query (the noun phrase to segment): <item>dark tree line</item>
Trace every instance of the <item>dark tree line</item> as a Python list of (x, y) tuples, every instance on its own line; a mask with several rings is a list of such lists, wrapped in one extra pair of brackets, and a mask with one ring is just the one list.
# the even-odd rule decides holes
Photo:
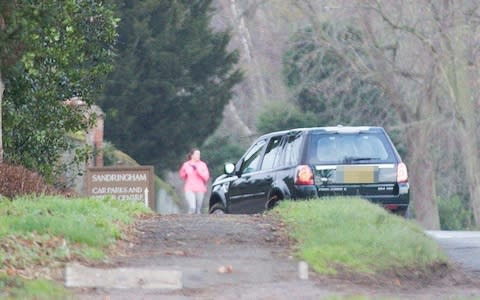
[(126, 151), (140, 163), (155, 165), (157, 173), (167, 169), (176, 169), (190, 147), (199, 146), (216, 128), (222, 120), (222, 112), (232, 95), (232, 89), (242, 78), (242, 74), (235, 66), (239, 57), (238, 52), (226, 50), (230, 40), (229, 31), (216, 32), (209, 26), (213, 12), (210, 0), (184, 1), (157, 0), (139, 1), (126, 0), (118, 2), (118, 10), (121, 20), (118, 30), (117, 54), (114, 71), (108, 80), (104, 94), (99, 103), (106, 112), (106, 120), (105, 137), (120, 149)]

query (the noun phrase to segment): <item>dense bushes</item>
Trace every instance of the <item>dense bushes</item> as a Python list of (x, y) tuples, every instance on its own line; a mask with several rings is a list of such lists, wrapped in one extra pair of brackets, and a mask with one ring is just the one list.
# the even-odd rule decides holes
[(440, 198), (437, 199), (440, 220), (441, 230), (460, 230), (471, 229), (473, 225), (473, 216), (472, 212), (468, 207), (468, 203), (460, 197), (456, 196), (448, 199)]
[(0, 164), (0, 195), (12, 199), (18, 196), (30, 194), (41, 195), (59, 195), (70, 196), (74, 194), (74, 192), (70, 190), (64, 190), (56, 188), (54, 186), (47, 184), (41, 175), (26, 168), (25, 167), (2, 163), (4, 164)]

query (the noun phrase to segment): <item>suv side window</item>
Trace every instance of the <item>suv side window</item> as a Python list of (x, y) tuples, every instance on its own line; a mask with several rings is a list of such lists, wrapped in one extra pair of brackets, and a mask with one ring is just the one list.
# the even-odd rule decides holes
[(278, 155), (277, 155), (279, 151), (281, 143), (281, 140), (282, 136), (277, 136), (271, 138), (269, 143), (266, 149), (263, 161), (261, 168), (263, 170), (269, 170), (273, 168)]
[(240, 170), (242, 174), (254, 172), (259, 170), (259, 165), (262, 152), (263, 149), (266, 143), (266, 141), (264, 140), (260, 140), (253, 146), (249, 150), (244, 157)]
[(285, 145), (284, 150), (284, 154), (282, 164), (284, 166), (289, 166), (294, 165), (298, 163), (301, 149), (302, 135), (300, 131), (296, 133), (288, 136)]

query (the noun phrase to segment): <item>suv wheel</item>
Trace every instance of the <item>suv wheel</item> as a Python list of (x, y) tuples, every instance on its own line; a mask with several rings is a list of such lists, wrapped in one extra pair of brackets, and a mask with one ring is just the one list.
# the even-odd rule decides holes
[(275, 194), (274, 194), (270, 196), (268, 202), (266, 204), (266, 210), (269, 210), (274, 208), (282, 198)]
[(215, 203), (210, 209), (209, 213), (211, 214), (215, 214), (219, 215), (220, 214), (224, 214), (226, 213), (223, 204), (219, 203)]

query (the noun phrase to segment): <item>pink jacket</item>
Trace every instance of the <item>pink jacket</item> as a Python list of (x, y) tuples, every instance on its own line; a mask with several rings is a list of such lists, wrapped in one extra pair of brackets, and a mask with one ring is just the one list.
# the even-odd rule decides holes
[(207, 192), (207, 183), (209, 179), (209, 171), (207, 166), (205, 162), (201, 161), (194, 162), (190, 160), (185, 162), (184, 162), (179, 171), (179, 176), (183, 179), (185, 183), (184, 188), (185, 191), (202, 192)]

